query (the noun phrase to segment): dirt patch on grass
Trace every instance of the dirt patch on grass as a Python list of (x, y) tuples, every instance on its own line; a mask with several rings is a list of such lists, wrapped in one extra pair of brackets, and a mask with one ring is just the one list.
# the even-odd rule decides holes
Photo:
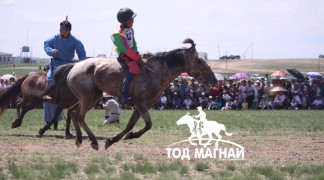
[[(168, 145), (153, 145), (147, 144), (143, 145), (141, 139), (128, 141), (123, 140), (113, 145), (106, 150), (104, 148), (104, 140), (99, 140), (99, 151), (93, 150), (90, 146), (90, 142), (85, 139), (80, 148), (77, 148), (74, 143), (74, 139), (58, 139), (46, 137), (39, 139), (30, 137), (29, 140), (21, 140), (14, 138), (0, 141), (0, 155), (1, 166), (3, 166), (14, 156), (28, 155), (31, 156), (34, 154), (44, 153), (44, 157), (56, 157), (74, 161), (76, 158), (80, 164), (85, 163), (90, 161), (95, 157), (99, 158), (102, 157), (113, 159), (118, 155), (122, 156), (122, 161), (126, 163), (130, 163), (134, 162), (134, 155), (138, 155), (141, 154), (151, 162), (168, 161), (166, 149)], [(319, 165), (324, 163), (324, 133), (311, 134), (283, 133), (284, 134), (272, 135), (251, 135), (243, 137), (235, 137), (226, 139), (242, 145), (245, 149), (245, 160), (242, 162), (247, 166), (263, 164), (267, 164), (279, 166), (284, 166), (290, 164), (313, 165)], [(19, 159), (15, 158), (17, 162), (27, 160), (23, 158)], [(189, 145), (181, 145), (185, 147), (195, 148)]]

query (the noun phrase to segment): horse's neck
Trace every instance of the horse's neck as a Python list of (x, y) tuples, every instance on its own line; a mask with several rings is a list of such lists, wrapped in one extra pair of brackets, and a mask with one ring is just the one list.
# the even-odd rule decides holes
[(153, 72), (148, 72), (151, 73), (155, 73), (155, 78), (157, 75), (157, 79), (159, 83), (162, 87), (166, 87), (168, 85), (183, 72), (185, 71), (184, 68), (179, 67), (175, 68), (167, 68), (166, 65), (164, 65), (162, 61), (159, 61), (159, 63), (148, 63), (147, 66), (152, 69)]

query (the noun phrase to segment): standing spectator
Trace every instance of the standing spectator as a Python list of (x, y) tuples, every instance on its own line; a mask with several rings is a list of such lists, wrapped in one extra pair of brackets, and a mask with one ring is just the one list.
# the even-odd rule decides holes
[(178, 96), (180, 92), (180, 88), (179, 85), (178, 80), (174, 80), (172, 85), (171, 86), (171, 90), (172, 94), (177, 93)]
[(255, 91), (252, 85), (252, 83), (249, 79), (247, 86), (246, 85), (245, 90), (247, 95), (246, 100), (248, 104), (248, 109), (251, 109), (255, 95)]
[(115, 100), (113, 96), (109, 95), (108, 94), (104, 92), (103, 95), (103, 101), (102, 105), (105, 111), (105, 119), (104, 124), (106, 124), (119, 123), (119, 119), (120, 115), (119, 106), (118, 102)]
[(309, 91), (306, 90), (302, 91), (302, 95), (301, 97), (302, 103), (302, 108), (304, 109), (308, 109), (309, 107), (310, 102), (309, 101), (309, 97), (308, 92)]

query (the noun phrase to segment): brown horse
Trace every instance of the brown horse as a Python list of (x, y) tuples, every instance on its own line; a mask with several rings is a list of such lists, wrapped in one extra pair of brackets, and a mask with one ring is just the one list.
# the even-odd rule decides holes
[[(66, 79), (68, 72), (72, 68), (74, 64), (68, 64), (59, 67), (55, 72), (54, 79), (58, 82), (59, 86), (54, 86), (53, 88), (49, 88), (47, 83), (45, 82), (46, 76), (46, 72), (38, 72), (32, 75), (26, 76), (20, 79), (9, 89), (0, 97), (0, 116), (3, 114), (11, 100), (13, 98), (20, 94), (22, 95), (22, 99), (17, 103), (16, 111), (17, 109), (17, 117), (12, 124), (12, 128), (16, 128), (21, 126), (23, 119), (24, 115), (29, 111), (37, 107), (41, 106), (44, 101), (42, 96), (49, 93), (56, 97), (54, 103), (58, 105), (54, 116), (50, 123), (46, 125), (41, 129), (39, 131), (39, 135), (42, 136), (45, 132), (53, 124), (57, 121), (57, 118), (64, 108), (68, 108), (78, 102), (77, 100), (70, 90), (67, 84)], [(66, 137), (70, 138), (74, 136), (70, 133), (70, 126), (71, 120), (70, 115), (70, 111), (68, 111), (67, 118), (67, 123), (65, 133)], [(52, 93), (47, 91), (52, 90)]]
[[(118, 141), (126, 135), (125, 139), (139, 138), (143, 134), (151, 128), (152, 124), (148, 109), (157, 101), (160, 96), (162, 91), (182, 72), (186, 72), (195, 78), (204, 77), (210, 83), (216, 83), (217, 81), (211, 69), (203, 59), (199, 58), (193, 40), (187, 38), (183, 43), (191, 43), (191, 48), (177, 49), (167, 52), (163, 52), (152, 55), (147, 59), (143, 59), (143, 64), (141, 68), (142, 72), (135, 76), (129, 88), (130, 95), (132, 96), (135, 107), (134, 111), (126, 127), (121, 133), (114, 137), (106, 140), (105, 149)], [(78, 148), (82, 142), (82, 134), (79, 123), (87, 133), (91, 141), (91, 147), (98, 150), (98, 143), (95, 136), (86, 124), (84, 119), (87, 111), (101, 98), (102, 91), (122, 99), (120, 91), (122, 82), (126, 73), (123, 69), (120, 63), (113, 59), (93, 58), (77, 64), (73, 67), (68, 75), (67, 81), (70, 88), (80, 102), (76, 112), (72, 112), (72, 118), (76, 131), (76, 144)], [(144, 119), (145, 123), (145, 127), (136, 133), (130, 132), (140, 117)]]

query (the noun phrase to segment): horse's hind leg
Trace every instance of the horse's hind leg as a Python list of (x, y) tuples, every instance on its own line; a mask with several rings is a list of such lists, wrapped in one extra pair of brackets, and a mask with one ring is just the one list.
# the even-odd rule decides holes
[(125, 129), (120, 133), (114, 137), (112, 138), (108, 138), (106, 141), (105, 145), (105, 149), (106, 149), (112, 145), (113, 144), (117, 142), (123, 137), (130, 131), (132, 130), (138, 120), (140, 116), (140, 114), (138, 110), (136, 108), (132, 115)]
[[(35, 108), (42, 103), (41, 102), (36, 99), (31, 99), (33, 100), (29, 102), (28, 105), (24, 106), (28, 100), (24, 99), (22, 99), (17, 105), (17, 120), (16, 118), (14, 122), (12, 122), (12, 128), (16, 128), (21, 126), (23, 119), (26, 113), (31, 110)], [(21, 113), (20, 111), (21, 108)]]

